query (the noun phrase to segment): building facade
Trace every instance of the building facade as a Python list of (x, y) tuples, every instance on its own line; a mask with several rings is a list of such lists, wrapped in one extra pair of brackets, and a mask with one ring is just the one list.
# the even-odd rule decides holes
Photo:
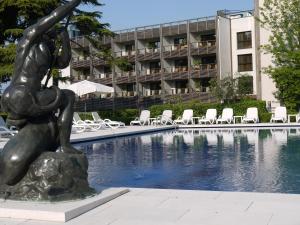
[(114, 87), (115, 93), (111, 95), (103, 95), (99, 98), (90, 99), (90, 110), (130, 107), (147, 107), (152, 104), (198, 99), (203, 102), (216, 101), (211, 95), (209, 89), (209, 81), (214, 78), (221, 79), (227, 76), (235, 77), (245, 75), (251, 77), (252, 89), (252, 95), (259, 99), (265, 100), (269, 102), (277, 102), (271, 92), (275, 86), (267, 75), (262, 73), (262, 68), (268, 66), (271, 60), (261, 53), (258, 47), (269, 38), (263, 35), (265, 31), (260, 28), (256, 21), (254, 14), (260, 13), (256, 11), (233, 12), (219, 11), (216, 16), (169, 23), (118, 31), (114, 38), (103, 38), (101, 41), (103, 45), (110, 49), (115, 57), (127, 59), (131, 67), (125, 71), (117, 66), (112, 66), (95, 56), (97, 52), (85, 37), (77, 37), (72, 39), (72, 61), (69, 69), (63, 71), (64, 76), (72, 76), (72, 82), (77, 82), (86, 79)]

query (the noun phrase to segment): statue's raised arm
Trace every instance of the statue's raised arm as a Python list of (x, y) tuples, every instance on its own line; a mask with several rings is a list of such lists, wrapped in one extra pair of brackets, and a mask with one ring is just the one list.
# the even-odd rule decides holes
[(47, 16), (44, 17), (40, 19), (37, 23), (32, 26), (28, 27), (24, 32), (24, 33), (23, 37), (29, 40), (34, 40), (34, 39), (50, 29), (51, 28), (57, 23), (63, 19), (67, 16), (80, 4), (81, 0), (73, 0), (61, 6), (56, 9)]

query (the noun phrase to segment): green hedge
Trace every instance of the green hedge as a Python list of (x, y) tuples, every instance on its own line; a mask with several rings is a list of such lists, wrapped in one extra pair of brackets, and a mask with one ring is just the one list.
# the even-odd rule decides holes
[[(228, 107), (234, 109), (234, 115), (239, 116), (245, 115), (247, 108), (252, 107), (257, 107), (259, 114), (260, 122), (269, 122), (272, 114), (267, 111), (265, 101), (254, 100), (248, 99), (250, 100), (245, 100), (235, 103), (230, 104), (212, 103), (202, 103), (198, 101), (192, 101), (184, 103), (170, 104), (154, 105), (149, 108), (151, 112), (151, 117), (156, 117), (159, 115), (161, 115), (164, 110), (169, 109), (173, 111), (173, 119), (177, 118), (177, 117), (182, 115), (183, 111), (186, 109), (193, 109), (194, 113), (194, 116), (204, 116), (208, 108), (213, 108), (217, 109), (218, 115), (221, 115), (223, 108)], [(98, 112), (101, 118), (108, 118), (112, 120), (120, 121), (124, 122), (128, 124), (137, 117), (139, 116), (139, 109), (125, 109), (123, 110), (116, 110), (115, 112), (111, 111), (100, 111)], [(92, 119), (91, 114), (89, 113), (81, 113), (82, 119)]]
[[(116, 121), (121, 121), (125, 123), (126, 124), (130, 124), (130, 121), (134, 120), (138, 115), (139, 117), (139, 110), (137, 109), (121, 109), (123, 110), (109, 111), (100, 111), (98, 112), (101, 118), (106, 119), (110, 119)], [(91, 113), (87, 113), (81, 112), (80, 115), (82, 119), (85, 119), (92, 120), (92, 118)]]
[(168, 109), (172, 110), (174, 115), (173, 119), (183, 114), (184, 109), (193, 109), (194, 113), (194, 116), (204, 116), (208, 108), (213, 108), (217, 109), (218, 115), (221, 115), (223, 108), (228, 107), (233, 108), (234, 112), (234, 115), (239, 116), (245, 115), (247, 108), (252, 107), (258, 107), (260, 122), (269, 122), (272, 114), (267, 111), (265, 101), (251, 100), (244, 100), (239, 102), (230, 104), (212, 103), (201, 103), (197, 101), (192, 101), (185, 103), (175, 104), (171, 104), (155, 105), (150, 107), (151, 117), (154, 117), (162, 114), (163, 110)]

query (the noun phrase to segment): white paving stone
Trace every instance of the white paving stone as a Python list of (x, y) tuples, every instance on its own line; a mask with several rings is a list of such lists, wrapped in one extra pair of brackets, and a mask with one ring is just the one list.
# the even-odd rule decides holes
[[(67, 225), (300, 225), (300, 219), (299, 213), (300, 206), (300, 195), (280, 194), (251, 193), (229, 192), (192, 191), (149, 189), (132, 188), (130, 193), (124, 195), (83, 215), (65, 223)], [(63, 223), (55, 223), (27, 220), (18, 220), (0, 219), (0, 225), (60, 225)]]

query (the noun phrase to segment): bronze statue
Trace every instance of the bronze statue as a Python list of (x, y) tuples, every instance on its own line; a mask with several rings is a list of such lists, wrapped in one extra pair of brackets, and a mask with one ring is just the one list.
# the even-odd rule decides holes
[[(32, 163), (44, 152), (55, 152), (60, 146), (60, 151), (67, 154), (79, 154), (81, 153), (70, 145), (70, 135), (72, 127), (73, 110), (73, 106), (75, 99), (75, 94), (69, 90), (61, 90), (57, 87), (52, 87), (48, 88), (42, 86), (42, 81), (50, 71), (52, 66), (62, 69), (68, 66), (71, 58), (70, 40), (66, 29), (61, 29), (54, 28), (56, 24), (71, 14), (74, 9), (80, 4), (81, 0), (73, 0), (55, 9), (50, 15), (41, 19), (35, 24), (29, 27), (24, 31), (23, 36), (19, 41), (17, 47), (17, 52), (14, 72), (11, 83), (2, 96), (2, 107), (8, 114), (7, 122), (11, 125), (16, 126), (19, 131), (17, 135), (11, 138), (0, 153), (0, 184), (14, 186), (23, 179)], [(58, 39), (61, 43), (61, 47), (58, 50), (55, 43)], [(54, 115), (58, 112), (58, 116)]]

